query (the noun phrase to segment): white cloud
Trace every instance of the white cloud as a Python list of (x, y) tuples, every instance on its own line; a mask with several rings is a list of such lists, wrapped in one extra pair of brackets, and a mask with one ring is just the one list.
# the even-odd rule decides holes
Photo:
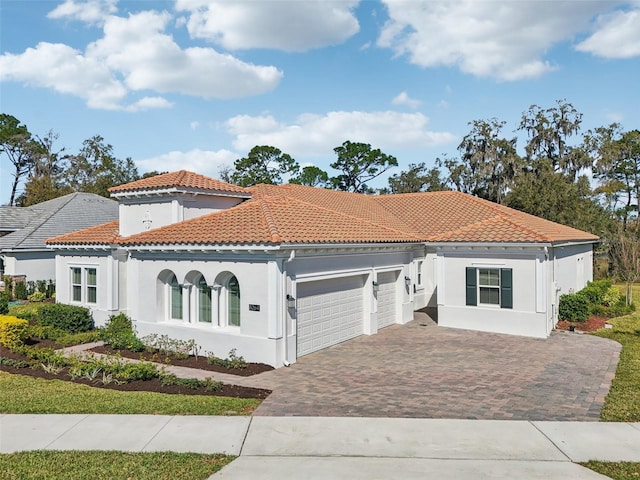
[(192, 121), (190, 124), (190, 128), (193, 130), (195, 130), (199, 128), (200, 124), (200, 122), (198, 121)]
[(23, 53), (18, 55), (6, 54), (0, 56), (0, 81), (9, 80), (24, 82), (34, 86), (50, 88), (60, 93), (70, 94), (86, 99), (88, 107), (109, 110), (121, 109), (119, 105), (126, 95), (128, 91), (114, 76), (105, 64), (94, 58), (84, 56), (78, 51), (66, 45), (41, 42), (34, 48), (29, 48)]
[(392, 49), (396, 55), (407, 55), (411, 63), (424, 67), (454, 66), (466, 73), (481, 77), (492, 77), (502, 80), (516, 80), (536, 77), (556, 68), (553, 63), (543, 58), (546, 51), (558, 42), (565, 41), (586, 27), (593, 16), (609, 9), (612, 3), (600, 0), (587, 2), (567, 1), (488, 1), (480, 0), (418, 1), (383, 0), (388, 9), (389, 19), (384, 26), (378, 39), (378, 46)]
[(126, 85), (133, 90), (143, 90), (148, 89), (165, 93), (174, 92), (206, 98), (234, 98), (263, 93), (275, 89), (283, 74), (273, 66), (257, 66), (243, 62), (229, 55), (221, 54), (210, 48), (195, 47), (182, 49), (176, 44), (171, 36), (162, 33), (171, 17), (166, 12), (162, 13), (147, 11), (131, 15), (126, 18), (112, 16), (105, 22), (103, 38), (90, 45), (87, 49), (87, 55), (104, 58), (108, 66), (124, 75)]
[[(160, 96), (147, 95), (139, 99), (130, 99), (131, 95), (140, 92), (177, 93), (205, 98), (235, 98), (265, 93), (275, 88), (282, 77), (282, 72), (272, 66), (258, 66), (244, 62), (232, 56), (219, 53), (213, 49), (196, 47), (183, 49), (176, 44), (172, 36), (164, 33), (171, 16), (165, 12), (143, 11), (126, 17), (108, 16), (103, 19), (104, 36), (88, 45), (84, 53), (63, 44), (42, 43), (19, 54), (6, 53), (0, 57), (0, 80), (12, 80), (77, 96), (84, 99), (89, 107), (98, 109), (135, 111), (152, 108), (168, 108), (172, 104)], [(69, 2), (62, 5), (77, 5)]]
[(610, 112), (605, 115), (605, 117), (608, 121), (616, 123), (620, 123), (624, 120), (624, 116), (622, 113), (618, 112)]
[(136, 161), (136, 165), (144, 172), (157, 170), (158, 171), (174, 171), (183, 169), (195, 172), (218, 179), (220, 167), (225, 165), (232, 166), (234, 162), (240, 155), (225, 149), (217, 151), (211, 151), (195, 149), (186, 152), (178, 151), (172, 151), (158, 156)]
[(405, 90), (393, 98), (391, 103), (395, 105), (405, 105), (412, 109), (416, 109), (421, 105), (421, 101), (416, 99), (411, 98)]
[(434, 132), (427, 129), (429, 119), (421, 113), (401, 113), (390, 111), (377, 112), (335, 111), (324, 115), (306, 114), (300, 116), (294, 124), (279, 123), (273, 116), (236, 116), (227, 121), (227, 130), (236, 137), (232, 144), (238, 151), (247, 151), (255, 145), (272, 145), (294, 156), (328, 156), (333, 154), (333, 149), (347, 140), (368, 143), (380, 149), (427, 147), (446, 144), (456, 140), (453, 134), (446, 132)]
[(631, 58), (640, 55), (640, 8), (627, 11), (617, 11), (599, 16), (597, 22), (597, 30), (590, 36), (576, 46), (577, 50), (591, 53), (595, 55), (607, 58)]
[(211, 40), (229, 50), (257, 48), (271, 48), (291, 52), (302, 52), (310, 49), (340, 44), (359, 31), (359, 25), (353, 11), (358, 4), (357, 0), (328, 1), (322, 0), (304, 1), (243, 1), (177, 0), (175, 8), (179, 11), (187, 11), (189, 16), (187, 26), (192, 37)]
[(437, 107), (443, 109), (447, 109), (449, 106), (449, 102), (443, 99), (437, 103)]
[(90, 0), (79, 2), (72, 0), (65, 0), (65, 2), (59, 5), (46, 16), (49, 18), (55, 19), (68, 18), (74, 20), (78, 20), (90, 24), (101, 24), (108, 15), (116, 13), (117, 9), (116, 5), (118, 0)]

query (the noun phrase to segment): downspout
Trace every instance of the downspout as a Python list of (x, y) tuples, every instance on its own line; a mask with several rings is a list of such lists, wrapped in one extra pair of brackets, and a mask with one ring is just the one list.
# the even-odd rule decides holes
[(295, 249), (292, 249), (288, 258), (283, 261), (283, 286), (282, 291), (283, 293), (281, 298), (285, 299), (283, 311), (284, 312), (283, 317), (283, 332), (285, 345), (283, 365), (288, 368), (290, 365), (288, 353), (288, 332), (287, 328), (288, 322), (288, 308), (286, 299), (286, 295), (284, 293), (287, 289), (287, 276), (286, 267), (288, 263), (292, 262), (295, 258)]

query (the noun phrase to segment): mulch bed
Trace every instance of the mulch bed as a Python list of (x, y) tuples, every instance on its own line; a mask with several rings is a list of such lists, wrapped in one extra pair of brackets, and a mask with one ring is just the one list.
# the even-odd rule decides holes
[[(155, 379), (144, 381), (134, 381), (122, 384), (118, 384), (114, 382), (105, 385), (98, 379), (92, 381), (84, 378), (71, 379), (66, 368), (61, 370), (57, 375), (45, 371), (41, 368), (16, 368), (12, 366), (0, 365), (0, 371), (50, 380), (54, 379), (68, 381), (79, 384), (87, 385), (92, 387), (123, 391), (145, 391), (169, 394), (200, 395), (263, 399), (272, 392), (268, 390), (225, 384), (218, 390), (214, 392), (207, 391), (203, 388), (194, 389), (178, 385), (163, 385), (159, 379)], [(5, 358), (28, 361), (27, 357), (13, 352), (0, 345), (0, 357)]]
[(111, 355), (115, 355), (119, 354), (123, 357), (139, 360), (144, 360), (169, 365), (185, 367), (221, 373), (243, 376), (249, 376), (273, 370), (272, 366), (261, 363), (248, 363), (246, 368), (239, 368), (235, 369), (208, 363), (206, 357), (201, 356), (197, 357), (191, 356), (185, 359), (175, 359), (177, 358), (146, 352), (134, 352), (126, 349), (120, 350), (115, 350), (107, 346), (101, 346), (88, 350), (92, 352)]
[[(600, 317), (592, 316), (585, 322), (574, 322), (573, 325), (575, 325), (575, 330), (582, 332), (592, 332), (604, 328), (608, 318), (604, 317)], [(559, 321), (556, 326), (556, 329), (563, 330), (570, 330), (571, 322), (565, 321)]]

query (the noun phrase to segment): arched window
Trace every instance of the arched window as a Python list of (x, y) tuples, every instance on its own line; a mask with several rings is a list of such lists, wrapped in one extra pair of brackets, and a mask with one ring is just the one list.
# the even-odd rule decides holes
[(175, 319), (179, 320), (183, 319), (183, 309), (182, 286), (178, 282), (176, 276), (172, 274), (169, 284), (171, 294), (170, 295), (170, 315), (171, 319)]
[(240, 288), (236, 277), (232, 276), (228, 281), (226, 286), (227, 292), (227, 322), (229, 326), (233, 326), (240, 327)]
[(211, 323), (212, 321), (212, 290), (210, 286), (208, 286), (204, 277), (200, 275), (197, 285), (198, 289), (197, 290), (198, 322)]

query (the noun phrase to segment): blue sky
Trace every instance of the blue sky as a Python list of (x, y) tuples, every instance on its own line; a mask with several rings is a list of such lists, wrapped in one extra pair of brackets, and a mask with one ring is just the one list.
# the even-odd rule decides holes
[[(398, 158), (400, 170), (420, 160), (430, 164), (442, 154), (456, 156), (456, 148), (472, 120), (496, 118), (506, 121), (505, 136), (514, 136), (521, 114), (532, 104), (550, 108), (559, 99), (568, 99), (583, 115), (583, 130), (619, 121), (625, 130), (640, 128), (640, 1), (536, 1), (520, 0), (376, 1), (238, 1), (184, 0), (166, 1), (68, 0), (64, 1), (4, 0), (0, 4), (0, 111), (13, 115), (40, 137), (52, 130), (60, 135), (56, 145), (75, 154), (85, 139), (101, 134), (119, 158), (132, 157), (141, 171), (188, 169), (216, 178), (221, 165), (230, 165), (256, 145), (274, 145), (295, 158), (302, 165), (314, 164), (335, 174), (328, 165), (335, 160), (334, 148), (346, 140), (368, 143)], [(0, 162), (0, 204), (8, 201), (13, 166), (3, 156)], [(386, 175), (370, 186), (386, 186)]]

